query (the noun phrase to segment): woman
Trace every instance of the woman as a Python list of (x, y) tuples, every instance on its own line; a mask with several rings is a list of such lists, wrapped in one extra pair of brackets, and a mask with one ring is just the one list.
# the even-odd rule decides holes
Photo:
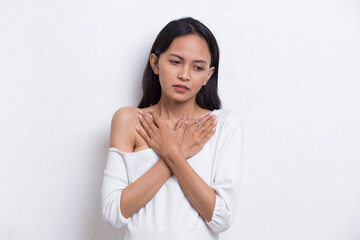
[(153, 44), (143, 79), (143, 97), (138, 108), (130, 107), (121, 108), (115, 112), (112, 121), (109, 153), (104, 176), (102, 192), (103, 214), (104, 220), (115, 228), (126, 226), (125, 239), (219, 239), (219, 233), (229, 228), (236, 210), (240, 183), (242, 146), (242, 119), (230, 111), (221, 109), (221, 104), (217, 91), (219, 52), (216, 39), (207, 27), (194, 18), (183, 18), (169, 22), (161, 31)]

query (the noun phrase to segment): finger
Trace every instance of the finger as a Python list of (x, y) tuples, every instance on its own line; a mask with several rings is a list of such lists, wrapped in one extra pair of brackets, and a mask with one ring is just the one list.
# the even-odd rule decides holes
[(149, 145), (151, 139), (150, 138), (145, 131), (141, 129), (137, 126), (135, 126), (135, 128), (138, 133), (147, 143)]
[(149, 125), (142, 115), (139, 114), (138, 116), (139, 120), (140, 123), (147, 134), (147, 135), (151, 137), (151, 136), (153, 133), (153, 132)]
[(213, 124), (212, 123), (209, 127), (208, 125), (208, 128), (200, 134), (200, 138), (206, 138), (207, 135), (210, 134), (214, 133), (216, 129), (217, 125), (217, 123)]
[(182, 121), (179, 127), (179, 129), (180, 129), (184, 132), (187, 126), (188, 122), (184, 120), (185, 121)]
[(166, 122), (162, 119), (161, 120), (159, 116), (155, 111), (154, 112), (152, 108), (150, 111), (150, 113), (152, 116), (158, 128), (162, 128), (167, 127), (167, 126)]
[(188, 117), (184, 118), (181, 119), (177, 122), (174, 130), (177, 130), (180, 126), (182, 123), (183, 122), (187, 121)]
[(213, 129), (203, 138), (201, 142), (202, 146), (206, 144), (205, 143), (209, 140), (210, 140), (210, 139), (214, 134), (216, 130), (216, 127), (213, 127), (215, 128), (211, 128)]
[(199, 120), (195, 121), (195, 126), (193, 126), (193, 130), (196, 130), (202, 127), (203, 124), (208, 121), (212, 118), (216, 117), (217, 116), (211, 113), (208, 114), (200, 118)]
[(204, 136), (205, 135), (213, 129), (217, 124), (217, 118), (213, 118), (209, 120), (202, 126), (200, 126), (202, 127), (198, 129), (200, 136)]
[(199, 119), (198, 120), (197, 122), (201, 125), (202, 125), (206, 122), (213, 117), (217, 116), (216, 115), (210, 112), (209, 114), (208, 112), (208, 114), (204, 116)]
[(176, 124), (174, 130), (176, 130), (180, 125), (183, 120), (184, 122), (184, 118), (181, 118)]
[(157, 129), (157, 128), (153, 120), (151, 115), (147, 113), (143, 113), (142, 111), (140, 112), (139, 110), (139, 112), (141, 115), (145, 120), (149, 126), (149, 128), (153, 131), (151, 132), (155, 132)]

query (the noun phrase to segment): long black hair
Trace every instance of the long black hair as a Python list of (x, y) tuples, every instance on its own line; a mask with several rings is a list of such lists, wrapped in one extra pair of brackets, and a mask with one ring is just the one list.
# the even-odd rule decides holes
[[(170, 21), (160, 32), (155, 40), (151, 49), (150, 54), (154, 53), (158, 58), (162, 52), (167, 50), (175, 38), (187, 35), (195, 34), (206, 40), (211, 56), (211, 60), (210, 67), (215, 67), (215, 70), (205, 86), (200, 89), (196, 96), (196, 102), (200, 107), (211, 110), (220, 109), (221, 107), (221, 101), (218, 95), (218, 76), (219, 54), (219, 50), (216, 39), (210, 30), (203, 24), (199, 21), (190, 17)], [(138, 106), (140, 108), (145, 108), (153, 105), (159, 102), (161, 95), (161, 88), (158, 75), (155, 75), (150, 65), (150, 61), (149, 60), (144, 71), (142, 83), (143, 96)]]

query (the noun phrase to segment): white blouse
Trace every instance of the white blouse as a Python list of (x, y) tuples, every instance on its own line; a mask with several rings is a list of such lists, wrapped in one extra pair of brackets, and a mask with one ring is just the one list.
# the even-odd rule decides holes
[(216, 191), (216, 200), (211, 222), (205, 221), (187, 199), (175, 175), (171, 176), (148, 203), (127, 219), (120, 212), (120, 200), (122, 192), (126, 187), (144, 174), (159, 160), (160, 156), (151, 148), (145, 149), (137, 152), (125, 153), (114, 147), (110, 147), (102, 187), (102, 208), (104, 220), (114, 228), (126, 227), (125, 240), (152, 239), (160, 240), (179, 239), (189, 239), (204, 240), (219, 239), (219, 233), (224, 231), (230, 227), (236, 210), (239, 195), (242, 165), (243, 133), (243, 117), (228, 110), (222, 109), (211, 111), (218, 116), (218, 123), (215, 133), (211, 138), (197, 154), (187, 160), (190, 165), (207, 184)]

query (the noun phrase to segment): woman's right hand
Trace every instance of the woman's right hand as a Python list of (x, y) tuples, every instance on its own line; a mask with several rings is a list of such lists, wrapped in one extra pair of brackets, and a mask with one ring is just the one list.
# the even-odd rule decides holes
[[(185, 131), (183, 137), (181, 145), (181, 149), (183, 156), (187, 159), (195, 155), (202, 149), (205, 144), (212, 136), (215, 132), (217, 121), (217, 115), (210, 113), (198, 120), (198, 123), (193, 123), (195, 122), (188, 123)], [(181, 121), (176, 125), (180, 125)]]

